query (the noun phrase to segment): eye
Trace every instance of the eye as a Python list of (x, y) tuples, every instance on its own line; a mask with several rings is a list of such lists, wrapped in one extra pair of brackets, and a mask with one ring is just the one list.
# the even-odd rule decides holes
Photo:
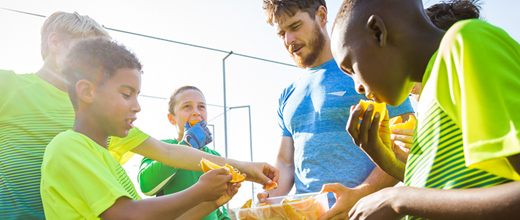
[(199, 108), (205, 109), (207, 107), (204, 105), (200, 105)]
[(122, 93), (123, 97), (126, 99), (130, 98), (130, 94), (124, 93)]
[(190, 105), (185, 105), (181, 108), (185, 109), (189, 109), (190, 107)]
[(298, 30), (300, 26), (301, 28), (301, 25), (299, 24), (294, 26), (290, 29), (292, 29), (294, 31)]
[(279, 33), (278, 31), (278, 35), (280, 38), (284, 38), (285, 36), (285, 31), (280, 31)]

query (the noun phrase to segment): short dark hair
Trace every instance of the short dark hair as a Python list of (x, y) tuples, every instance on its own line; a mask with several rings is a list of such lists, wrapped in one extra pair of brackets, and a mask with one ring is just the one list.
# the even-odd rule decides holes
[(453, 0), (450, 2), (443, 2), (435, 4), (426, 9), (426, 13), (435, 26), (441, 29), (445, 30), (449, 29), (452, 25), (458, 21), (468, 19), (480, 19), (480, 9), (479, 0)]
[(203, 94), (201, 90), (198, 88), (194, 86), (186, 85), (187, 86), (183, 86), (175, 90), (170, 96), (168, 103), (168, 110), (171, 115), (175, 115), (174, 111), (174, 107), (176, 103), (177, 99), (177, 96), (181, 93), (187, 90), (194, 90), (198, 91), (202, 94)]
[(311, 18), (315, 17), (317, 10), (320, 6), (324, 6), (326, 8), (325, 0), (263, 0), (263, 8), (265, 11), (267, 21), (270, 25), (274, 25), (274, 23), (280, 23), (280, 19), (285, 16), (289, 17), (293, 16), (299, 11), (307, 12)]
[(142, 73), (142, 65), (134, 53), (130, 52), (125, 46), (114, 41), (103, 38), (91, 38), (89, 39), (81, 40), (68, 52), (63, 71), (62, 72), (66, 79), (68, 92), (73, 105), (76, 109), (77, 106), (76, 87), (77, 82), (84, 79), (88, 80), (99, 85), (103, 85), (107, 79), (112, 78), (117, 70), (124, 68), (136, 69)]

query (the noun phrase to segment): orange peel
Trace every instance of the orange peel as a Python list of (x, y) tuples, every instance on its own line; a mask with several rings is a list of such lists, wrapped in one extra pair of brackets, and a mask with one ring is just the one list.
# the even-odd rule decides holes
[(216, 169), (223, 168), (227, 168), (229, 171), (229, 173), (227, 173), (232, 175), (232, 180), (229, 182), (232, 183), (237, 183), (245, 181), (245, 176), (238, 171), (238, 170), (234, 168), (231, 165), (227, 164), (223, 165), (225, 166), (220, 166), (204, 158), (200, 161), (203, 172), (205, 173), (211, 170)]
[(387, 113), (386, 107), (386, 103), (377, 103), (373, 101), (369, 100), (360, 100), (359, 104), (363, 107), (362, 112), (360, 116), (361, 121), (362, 120), (365, 112), (370, 104), (372, 104), (374, 107), (374, 114), (373, 114), (371, 119), (373, 120), (374, 116), (375, 116), (375, 112), (379, 112), (380, 114), (380, 122), (385, 118), (385, 114)]

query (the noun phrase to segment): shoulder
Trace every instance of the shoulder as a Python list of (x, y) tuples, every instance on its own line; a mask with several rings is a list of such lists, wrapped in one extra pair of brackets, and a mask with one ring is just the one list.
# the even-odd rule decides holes
[(479, 43), (492, 43), (494, 40), (510, 38), (510, 36), (504, 30), (485, 21), (478, 19), (466, 19), (468, 20), (463, 20), (456, 23), (447, 31), (443, 39), (443, 41), (462, 43), (466, 44)]

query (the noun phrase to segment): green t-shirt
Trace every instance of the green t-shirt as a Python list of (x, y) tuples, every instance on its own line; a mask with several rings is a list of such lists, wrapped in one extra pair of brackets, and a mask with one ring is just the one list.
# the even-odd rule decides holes
[[(40, 170), (45, 148), (50, 141), (59, 133), (72, 128), (74, 120), (74, 111), (67, 93), (63, 92), (34, 74), (16, 74), (12, 71), (0, 70), (0, 210), (0, 219), (44, 219), (43, 208), (40, 195)], [(140, 144), (149, 136), (136, 129), (132, 129), (126, 138), (111, 138), (110, 149), (114, 157), (123, 162), (131, 155), (127, 152)]]
[[(165, 165), (157, 161), (144, 157), (141, 163), (140, 170), (138, 174), (138, 180), (141, 190), (144, 194), (149, 196), (156, 195), (165, 195), (179, 192), (188, 188), (195, 184), (203, 173), (204, 172), (185, 170)], [(229, 219), (225, 207), (220, 207), (202, 219), (205, 220), (216, 220)], [(217, 151), (212, 150), (205, 146), (202, 151), (212, 155), (221, 156)], [(171, 144), (180, 144), (177, 140), (173, 139), (161, 140)]]
[[(447, 189), (488, 187), (520, 179), (506, 157), (520, 153), (520, 89), (520, 45), (502, 30), (483, 21), (474, 19), (459, 22), (447, 31), (441, 42), (439, 50), (435, 53), (429, 63), (423, 79), (423, 88), (418, 109), (418, 126), (407, 164), (405, 176), (405, 185), (416, 187)], [(408, 219), (420, 219), (414, 217)]]
[(46, 218), (49, 219), (99, 219), (99, 215), (113, 205), (118, 198), (125, 196), (134, 199), (140, 199), (131, 181), (127, 175), (124, 169), (116, 159), (110, 154), (108, 150), (98, 144), (88, 137), (82, 134), (71, 130), (68, 130), (57, 135), (48, 145), (45, 152), (41, 169), (42, 170), (41, 185), (41, 195)]

